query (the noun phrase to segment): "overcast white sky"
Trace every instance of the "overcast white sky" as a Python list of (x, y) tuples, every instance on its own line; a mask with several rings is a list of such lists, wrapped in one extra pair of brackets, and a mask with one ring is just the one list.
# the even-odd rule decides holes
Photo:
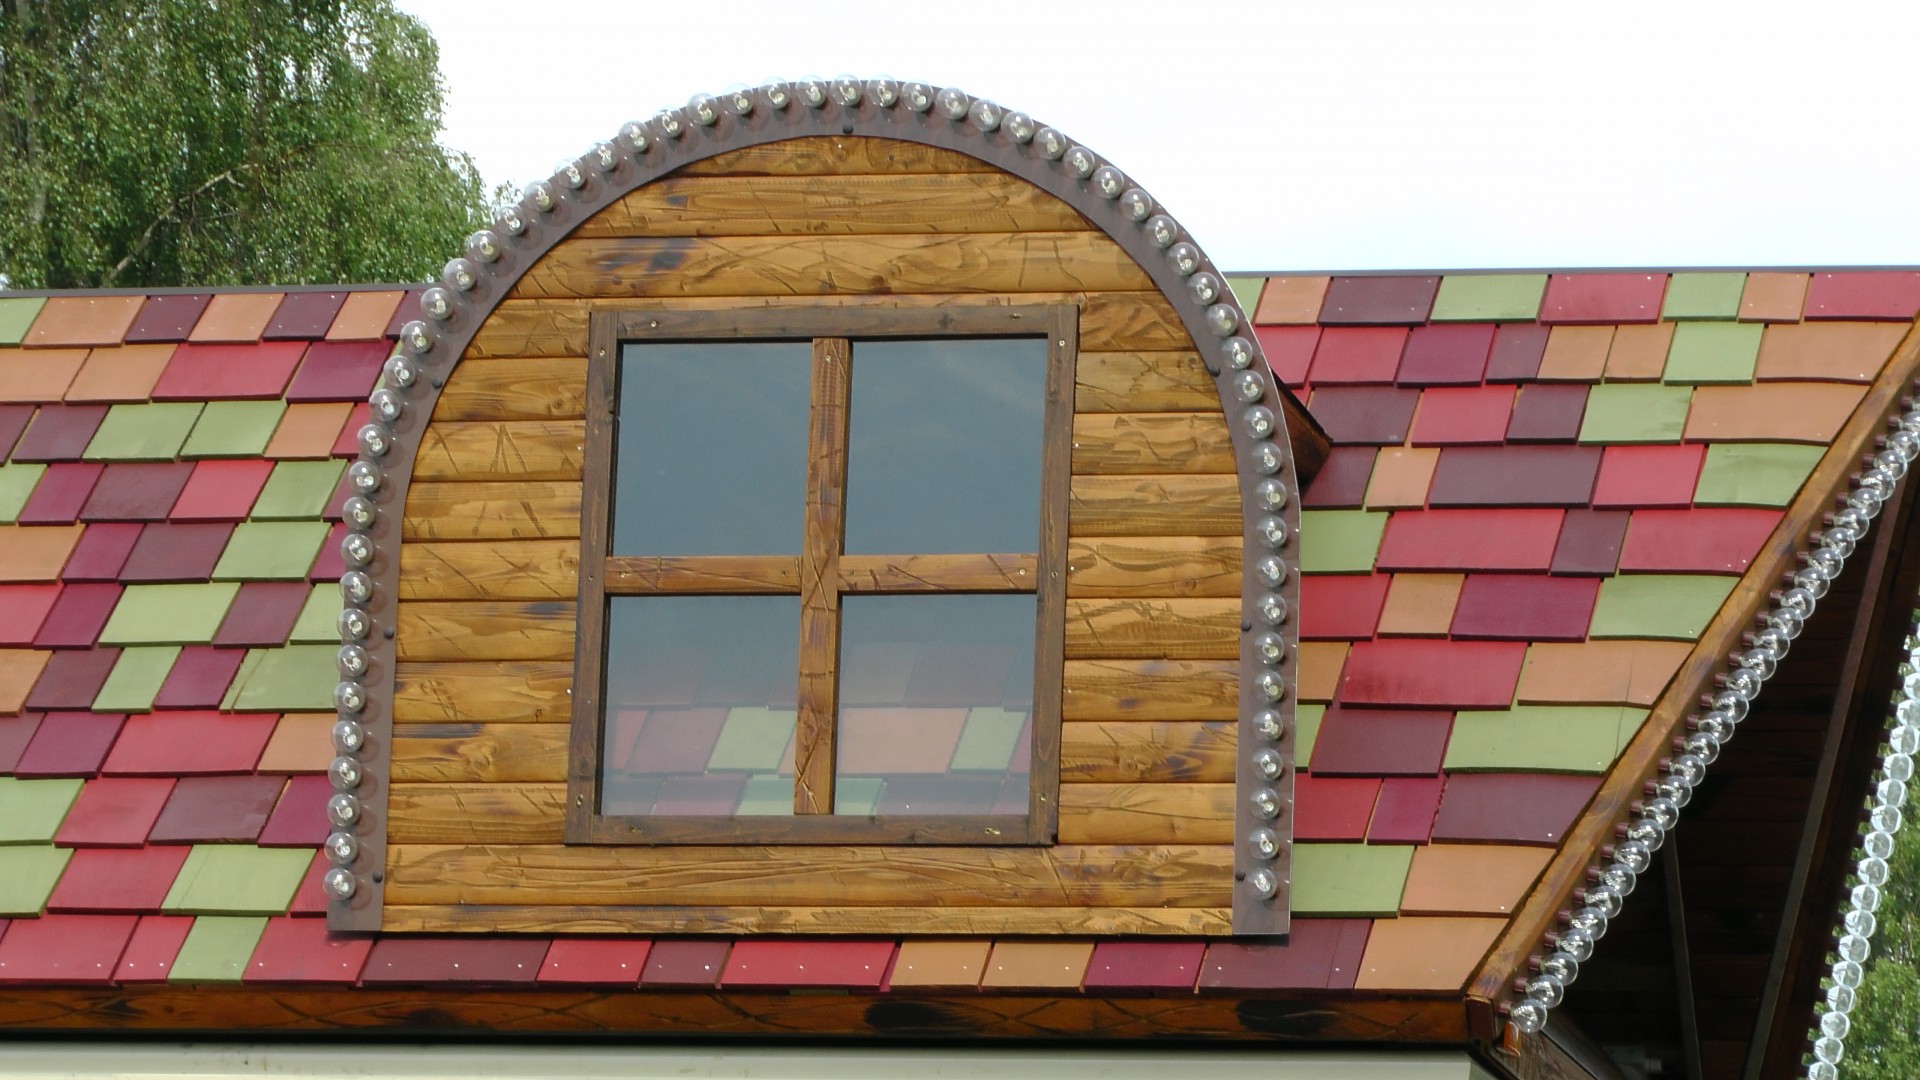
[(1024, 111), (1087, 144), (1135, 177), (1191, 230), (1218, 265), (1240, 270), (1920, 264), (1920, 88), (1910, 50), (1920, 31), (1920, 6), (1910, 3), (1475, 2), (1169, 2), (714, 0), (520, 0), (397, 0), (437, 35), (448, 89), (446, 145), (471, 153), (488, 182), (527, 183), (632, 120), (730, 84), (786, 76), (882, 73), (957, 87)]

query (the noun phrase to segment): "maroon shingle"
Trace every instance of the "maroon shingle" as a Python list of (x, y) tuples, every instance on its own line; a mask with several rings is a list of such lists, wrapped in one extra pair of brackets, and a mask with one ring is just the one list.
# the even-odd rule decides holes
[(257, 841), (262, 846), (319, 846), (330, 832), (324, 807), (332, 794), (330, 779), (324, 775), (301, 775), (289, 779)]
[(1439, 283), (1439, 276), (1388, 276), (1336, 277), (1331, 278), (1319, 318), (1323, 325), (1358, 324), (1392, 324), (1411, 325), (1425, 322), (1431, 310)]
[(676, 940), (657, 940), (649, 954), (642, 981), (645, 986), (715, 986), (719, 980), (731, 942), (724, 940)]
[(124, 715), (83, 712), (50, 712), (45, 715), (33, 740), (21, 756), (14, 769), (15, 775), (22, 777), (82, 777), (96, 775), (122, 728), (125, 719)]
[(245, 650), (194, 646), (182, 649), (153, 703), (155, 709), (217, 709), (245, 657)]
[(384, 332), (385, 337), (396, 338), (406, 323), (424, 318), (419, 303), (425, 291), (425, 286), (408, 290), (397, 304)]
[(1302, 774), (1296, 777), (1294, 827), (1295, 840), (1314, 842), (1357, 842), (1365, 837), (1381, 781), (1371, 777), (1333, 778)]
[(35, 407), (31, 405), (11, 404), (13, 405), (0, 405), (0, 461), (6, 460), (15, 444), (35, 413)]
[(490, 937), (478, 935), (461, 935), (446, 937), (383, 937), (375, 941), (361, 973), (366, 984), (475, 984), (502, 985), (532, 982), (537, 976), (550, 940), (542, 937)]
[(1083, 987), (1089, 990), (1160, 990), (1191, 991), (1198, 979), (1206, 949), (1206, 943), (1197, 941), (1103, 941), (1096, 944), (1083, 979)]
[(1303, 577), (1300, 583), (1300, 637), (1309, 640), (1346, 640), (1372, 637), (1392, 578), (1388, 574), (1369, 575), (1312, 575)]
[(1450, 711), (1357, 708), (1337, 703), (1327, 707), (1313, 746), (1311, 765), (1314, 775), (1430, 776), (1440, 771), (1454, 716)]
[(746, 939), (735, 943), (722, 974), (722, 986), (780, 986), (837, 987), (877, 990), (887, 972), (895, 946), (893, 941), (841, 940)]
[[(346, 571), (341, 545), (349, 530), (343, 521), (335, 521), (307, 573), (308, 580), (315, 582), (336, 582)], [(343, 475), (342, 484), (347, 481)]]
[(27, 708), (37, 710), (86, 710), (98, 695), (120, 654), (118, 648), (92, 648), (88, 649), (64, 649), (54, 652), (26, 700)]
[(346, 421), (341, 428), (330, 451), (332, 457), (352, 458), (358, 456), (358, 432), (368, 423), (371, 413), (370, 405), (366, 402), (362, 401), (350, 410)]
[(1338, 701), (1347, 704), (1445, 709), (1502, 708), (1511, 705), (1526, 647), (1524, 643), (1455, 641), (1399, 638), (1355, 643), (1342, 670)]
[(1485, 375), (1496, 331), (1494, 324), (1459, 323), (1418, 326), (1411, 331), (1402, 359), (1397, 381), (1402, 385), (1417, 386), (1448, 385), (1478, 385)]
[(383, 341), (363, 342), (316, 342), (310, 346), (286, 393), (287, 401), (294, 402), (333, 401), (363, 401), (374, 387), (389, 352), (388, 344)]
[(254, 842), (265, 825), (286, 783), (286, 776), (191, 776), (180, 779), (150, 832), (149, 843)]
[(653, 943), (646, 939), (616, 938), (563, 938), (553, 940), (544, 959), (537, 981), (547, 985), (637, 986)]
[(1512, 410), (1515, 393), (1514, 387), (1502, 385), (1430, 388), (1423, 393), (1410, 434), (1410, 442), (1416, 446), (1457, 445), (1497, 445), (1503, 442)]
[(61, 462), (49, 464), (17, 518), (21, 524), (62, 524), (76, 521), (104, 467), (97, 463)]
[(81, 849), (72, 856), (47, 904), (50, 912), (141, 914), (159, 909), (191, 849), (184, 847), (100, 848)]
[(1405, 442), (1420, 393), (1417, 389), (1388, 386), (1365, 386), (1345, 387), (1315, 387), (1308, 409), (1325, 429), (1331, 442), (1336, 445), (1397, 445)]
[(80, 459), (108, 411), (107, 405), (44, 405), (39, 408), (32, 421), (13, 448), (11, 460), (19, 462), (48, 462)]
[(1306, 381), (1313, 354), (1317, 348), (1321, 333), (1320, 326), (1257, 326), (1254, 331), (1264, 356), (1277, 379), (1288, 387), (1298, 387)]
[(0, 981), (18, 984), (104, 984), (111, 981), (137, 921), (134, 916), (110, 915), (46, 915), (36, 919), (16, 920), (0, 940)]
[(1579, 641), (1585, 639), (1600, 586), (1599, 578), (1521, 574), (1468, 574), (1455, 607), (1451, 633), (1455, 638), (1531, 641)]
[(1322, 467), (1309, 483), (1302, 495), (1302, 506), (1310, 508), (1357, 508), (1363, 505), (1376, 454), (1374, 447), (1333, 447)]
[(248, 773), (253, 769), (278, 720), (273, 714), (231, 714), (184, 712), (139, 715), (130, 718), (106, 763), (105, 771), (111, 775), (184, 776)]
[(328, 934), (324, 919), (283, 917), (269, 919), (242, 978), (248, 982), (286, 982), (350, 984), (358, 980), (374, 943), (369, 937)]
[(104, 583), (76, 583), (65, 586), (35, 637), (35, 647), (62, 649), (87, 647), (94, 644), (117, 604), (122, 590), (118, 584)]
[(1809, 320), (1824, 319), (1862, 319), (1908, 321), (1920, 312), (1920, 273), (1903, 271), (1863, 272), (1814, 273), (1808, 286), (1805, 298), (1804, 317)]
[(289, 292), (275, 311), (262, 334), (263, 340), (314, 339), (324, 337), (346, 299), (348, 293), (337, 291)]
[(1486, 380), (1490, 382), (1520, 382), (1532, 380), (1538, 374), (1550, 333), (1550, 328), (1533, 323), (1502, 324), (1495, 335), (1487, 367)]
[(1667, 278), (1665, 273), (1569, 273), (1552, 275), (1545, 293), (1539, 321), (1543, 324), (1585, 324), (1650, 323), (1658, 321)]
[(31, 741), (41, 720), (39, 712), (29, 712), (20, 715), (0, 717), (0, 774), (11, 773), (22, 752)]
[(175, 781), (171, 778), (129, 778), (105, 777), (91, 780), (84, 786), (56, 835), (56, 843), (62, 846), (87, 847), (138, 847), (144, 844), (153, 824), (171, 794)]
[(86, 521), (158, 521), (166, 518), (193, 471), (193, 464), (185, 462), (115, 462), (108, 465), (97, 482), (82, 511), (81, 518)]
[(212, 299), (211, 294), (175, 294), (149, 297), (122, 340), (129, 343), (148, 342), (184, 342)]
[(56, 584), (31, 584), (27, 585), (0, 585), (0, 646), (24, 646), (32, 643), (63, 588)]
[(1495, 842), (1557, 846), (1599, 785), (1599, 777), (1528, 773), (1457, 773), (1448, 775), (1432, 834), (1435, 841)]
[(1212, 942), (1208, 947), (1198, 986), (1209, 989), (1351, 989), (1355, 980), (1373, 920), (1366, 919), (1301, 919), (1293, 919), (1286, 944)]
[(1442, 450), (1427, 498), (1431, 507), (1500, 506), (1582, 506), (1590, 500), (1602, 455), (1600, 447), (1543, 445), (1539, 446), (1451, 447)]
[(110, 582), (116, 580), (120, 571), (144, 527), (136, 523), (94, 523), (85, 529), (63, 571), (63, 579), (68, 582)]
[(204, 582), (208, 580), (232, 533), (232, 525), (222, 523), (156, 523), (145, 528), (121, 570), (119, 579), (129, 583)]
[(231, 647), (280, 645), (285, 643), (298, 616), (310, 593), (310, 587), (302, 582), (248, 582), (243, 584), (214, 638), (214, 645)]
[(1586, 575), (1612, 575), (1616, 570), (1629, 516), (1626, 512), (1574, 509), (1567, 512), (1555, 546), (1550, 567), (1553, 574)]
[(1554, 509), (1513, 508), (1481, 510), (1444, 509), (1394, 512), (1387, 524), (1375, 565), (1381, 571), (1424, 570), (1449, 571), (1496, 570), (1545, 571), (1552, 563), (1565, 511)]
[(1519, 387), (1506, 435), (1509, 443), (1550, 442), (1570, 442), (1577, 438), (1588, 397), (1588, 386), (1571, 383), (1530, 384)]
[(1444, 784), (1444, 778), (1438, 775), (1423, 777), (1391, 777), (1384, 780), (1367, 836), (1369, 843), (1403, 843), (1423, 844), (1428, 843)]

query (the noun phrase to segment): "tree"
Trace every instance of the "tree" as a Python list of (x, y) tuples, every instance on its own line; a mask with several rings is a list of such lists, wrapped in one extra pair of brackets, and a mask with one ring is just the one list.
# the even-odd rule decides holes
[(0, 275), (19, 288), (396, 281), (425, 279), (463, 246), (462, 236), (485, 219), (482, 187), (469, 159), (438, 146), (442, 97), (437, 46), (424, 26), (383, 0), (0, 0)]

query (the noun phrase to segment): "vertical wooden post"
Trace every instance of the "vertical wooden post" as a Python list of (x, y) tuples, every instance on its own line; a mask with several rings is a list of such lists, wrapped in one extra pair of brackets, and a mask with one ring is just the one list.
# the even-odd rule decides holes
[(843, 338), (819, 338), (813, 344), (807, 501), (800, 572), (801, 613), (796, 756), (795, 814), (832, 814), (834, 795), (837, 701), (836, 678), (840, 624), (839, 561), (844, 535), (847, 430), (850, 389), (850, 342)]

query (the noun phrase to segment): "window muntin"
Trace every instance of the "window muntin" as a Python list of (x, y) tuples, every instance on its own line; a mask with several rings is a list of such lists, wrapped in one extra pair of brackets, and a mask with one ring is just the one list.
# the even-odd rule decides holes
[[(1065, 505), (1075, 308), (996, 308), (843, 311), (823, 310), (596, 317), (593, 336), (580, 641), (567, 836), (587, 842), (925, 842), (994, 844), (1051, 842), (1056, 810)], [(640, 486), (617, 480), (637, 463), (629, 449), (691, 428), (711, 448), (711, 432), (768, 410), (734, 407), (759, 392), (759, 379), (721, 370), (680, 372), (654, 384), (652, 361), (698, 369), (707, 348), (730, 363), (784, 364), (775, 393), (791, 403), (795, 350), (809, 353), (801, 547), (791, 557), (769, 542), (734, 543), (703, 525), (679, 530), (703, 538), (676, 551), (628, 547), (646, 526), (625, 529), (609, 554), (606, 522), (646, 518), (644, 490), (686, 502), (708, 485), (650, 478)], [(630, 647), (726, 663), (725, 633), (703, 630), (677, 641), (631, 612), (668, 599), (689, 602), (784, 600), (800, 645), (791, 705), (766, 677), (728, 701), (662, 700), (633, 674), (658, 662), (628, 653)], [(874, 662), (889, 652), (905, 668), (886, 677), (914, 690), (891, 702), (872, 698)], [(773, 472), (736, 469), (774, 506), (784, 499), (762, 480)], [(777, 759), (767, 742), (784, 736), (790, 708), (793, 737)], [(626, 437), (635, 420), (656, 425), (637, 442)], [(698, 623), (725, 625), (718, 603)], [(672, 627), (672, 604), (663, 604), (657, 624)], [(789, 787), (792, 806), (776, 806), (781, 783)], [(671, 403), (664, 387), (690, 392)]]

